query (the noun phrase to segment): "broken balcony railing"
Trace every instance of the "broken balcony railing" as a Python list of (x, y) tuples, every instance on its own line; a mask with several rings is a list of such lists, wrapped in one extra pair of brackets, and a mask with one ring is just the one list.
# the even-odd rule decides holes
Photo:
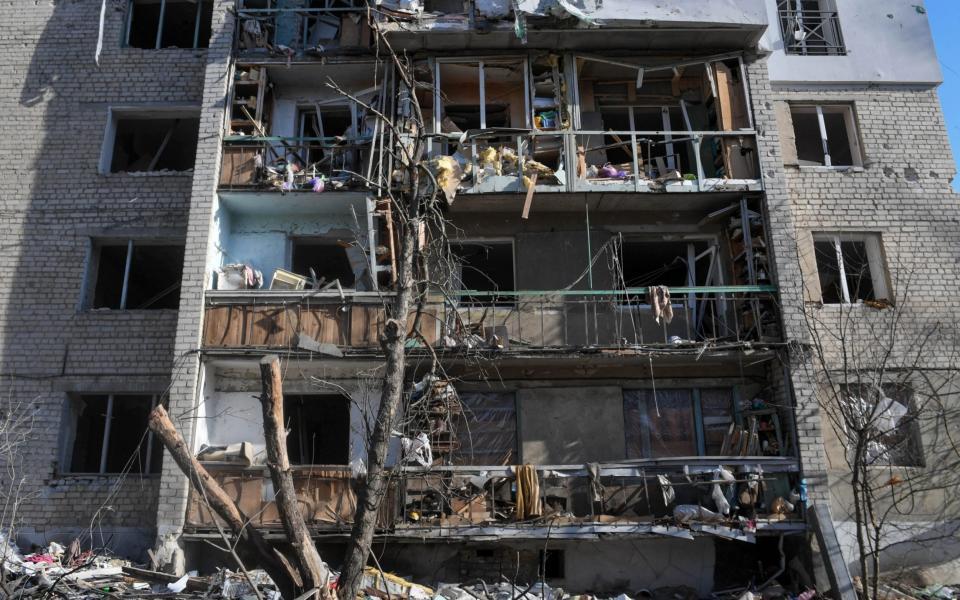
[(491, 130), (466, 133), (462, 140), (459, 134), (433, 135), (430, 151), (433, 156), (451, 155), (458, 163), (461, 179), (459, 188), (462, 193), (488, 193), (523, 192), (536, 173), (536, 192), (598, 191), (659, 192), (755, 191), (761, 189), (755, 132), (749, 130), (728, 132), (714, 131), (526, 131), (521, 133)]
[(463, 291), (447, 299), (437, 317), (442, 321), (443, 341), (448, 344), (521, 350), (525, 348), (578, 347), (628, 347), (640, 345), (708, 341), (772, 341), (780, 338), (773, 285), (701, 287), (671, 287), (671, 318), (662, 315), (658, 319), (646, 296), (647, 288), (622, 290), (490, 292)]
[(813, 55), (845, 55), (846, 51), (842, 34), (838, 13), (826, 11), (800, 10), (780, 10), (779, 15), (783, 42), (786, 54)]
[(249, 188), (270, 188), (282, 191), (331, 191), (347, 187), (362, 187), (368, 179), (371, 144), (371, 137), (296, 137), (232, 135), (224, 137), (224, 147), (220, 180), (220, 187), (224, 189)]
[[(630, 348), (635, 346), (711, 341), (722, 343), (779, 341), (781, 336), (774, 285), (671, 288), (672, 319), (657, 321), (643, 289), (620, 290), (491, 292), (467, 291), (428, 298), (421, 320), (418, 343), (453, 349), (486, 349), (505, 352), (543, 349), (598, 348)], [(343, 296), (324, 292), (208, 291), (203, 343), (206, 348), (298, 348), (298, 340), (307, 339), (355, 350), (378, 351), (380, 330), (384, 321), (383, 301), (376, 292), (356, 292)]]
[(322, 7), (316, 1), (313, 8), (280, 8), (240, 9), (237, 14), (237, 47), (241, 53), (262, 50), (284, 55), (306, 52), (322, 52), (327, 46), (360, 46), (362, 21), (357, 16), (366, 14), (366, 3), (359, 0), (325, 0)]
[[(792, 457), (745, 457), (696, 456), (692, 457), (653, 458), (596, 464), (593, 472), (582, 465), (536, 465), (540, 510), (538, 515), (519, 515), (517, 476), (512, 466), (454, 466), (442, 465), (401, 467), (402, 472), (397, 479), (399, 490), (396, 535), (425, 535), (497, 535), (523, 537), (556, 536), (613, 533), (682, 534), (669, 524), (673, 506), (679, 504), (699, 504), (715, 483), (740, 487), (751, 481), (763, 481), (762, 491), (756, 503), (757, 531), (803, 528), (803, 511), (774, 512), (775, 498), (787, 496), (798, 483), (798, 462)], [(718, 464), (723, 464), (737, 479), (733, 482), (712, 479)], [(732, 517), (721, 524), (729, 527), (737, 520)]]

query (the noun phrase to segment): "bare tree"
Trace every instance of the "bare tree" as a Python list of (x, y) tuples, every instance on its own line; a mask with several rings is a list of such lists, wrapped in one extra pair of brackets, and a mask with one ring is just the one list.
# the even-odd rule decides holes
[[(827, 444), (828, 458), (843, 462), (831, 465), (832, 476), (843, 470), (833, 494), (849, 507), (848, 517), (855, 527), (857, 561), (864, 598), (878, 599), (883, 556), (900, 544), (934, 544), (957, 535), (960, 507), (954, 492), (960, 488), (960, 446), (955, 432), (960, 419), (958, 399), (960, 344), (955, 324), (928, 319), (924, 313), (930, 306), (918, 307), (911, 291), (912, 273), (908, 265), (897, 265), (893, 289), (900, 289), (897, 298), (877, 298), (866, 256), (856, 256), (857, 248), (850, 244), (841, 250), (823, 246), (817, 249), (822, 300), (835, 300), (829, 304), (808, 302), (803, 313), (807, 338), (798, 357), (816, 388), (817, 401), (824, 421), (829, 424)], [(915, 515), (929, 515), (932, 511), (944, 529), (918, 536)]]
[(7, 589), (6, 567), (10, 545), (16, 538), (16, 531), (21, 519), (21, 506), (29, 500), (28, 488), (31, 475), (24, 462), (34, 431), (35, 405), (33, 401), (18, 400), (11, 392), (0, 403), (0, 591), (10, 596), (11, 590)]

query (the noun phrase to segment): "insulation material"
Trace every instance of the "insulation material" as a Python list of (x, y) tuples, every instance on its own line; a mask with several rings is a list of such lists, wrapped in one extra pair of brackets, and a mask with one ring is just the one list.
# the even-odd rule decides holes
[(516, 403), (513, 392), (461, 392), (460, 400), (464, 413), (457, 423), (456, 437), (459, 443), (459, 449), (453, 458), (456, 465), (510, 465), (517, 461)]
[(436, 180), (448, 203), (452, 203), (456, 196), (459, 185), (463, 175), (463, 171), (457, 160), (450, 156), (440, 156), (431, 159), (428, 165)]
[(674, 510), (674, 518), (679, 523), (689, 523), (694, 521), (713, 522), (719, 522), (723, 520), (723, 516), (719, 514), (697, 505), (678, 505)]

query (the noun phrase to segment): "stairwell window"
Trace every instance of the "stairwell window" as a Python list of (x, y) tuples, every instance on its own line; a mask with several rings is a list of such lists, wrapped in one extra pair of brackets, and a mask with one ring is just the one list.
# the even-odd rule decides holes
[(131, 0), (128, 7), (125, 43), (131, 47), (147, 49), (176, 48), (196, 49), (209, 47), (213, 9), (212, 0)]
[(851, 105), (832, 105), (790, 104), (790, 110), (796, 144), (796, 159), (799, 166), (854, 167), (861, 167), (863, 164), (854, 112)]
[(825, 304), (851, 304), (883, 299), (891, 300), (887, 284), (887, 276), (882, 254), (880, 236), (876, 234), (822, 233), (813, 235), (815, 256), (820, 288), (820, 299)]
[(149, 310), (178, 309), (184, 257), (184, 244), (164, 240), (148, 239), (97, 239), (92, 242), (85, 297), (83, 304), (86, 309)]

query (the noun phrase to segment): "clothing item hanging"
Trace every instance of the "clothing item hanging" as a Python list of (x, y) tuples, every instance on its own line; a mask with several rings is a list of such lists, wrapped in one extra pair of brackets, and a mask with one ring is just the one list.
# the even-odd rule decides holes
[(647, 301), (653, 308), (655, 319), (658, 325), (662, 317), (667, 325), (673, 320), (673, 313), (669, 290), (667, 286), (659, 285), (648, 287), (647, 294)]

